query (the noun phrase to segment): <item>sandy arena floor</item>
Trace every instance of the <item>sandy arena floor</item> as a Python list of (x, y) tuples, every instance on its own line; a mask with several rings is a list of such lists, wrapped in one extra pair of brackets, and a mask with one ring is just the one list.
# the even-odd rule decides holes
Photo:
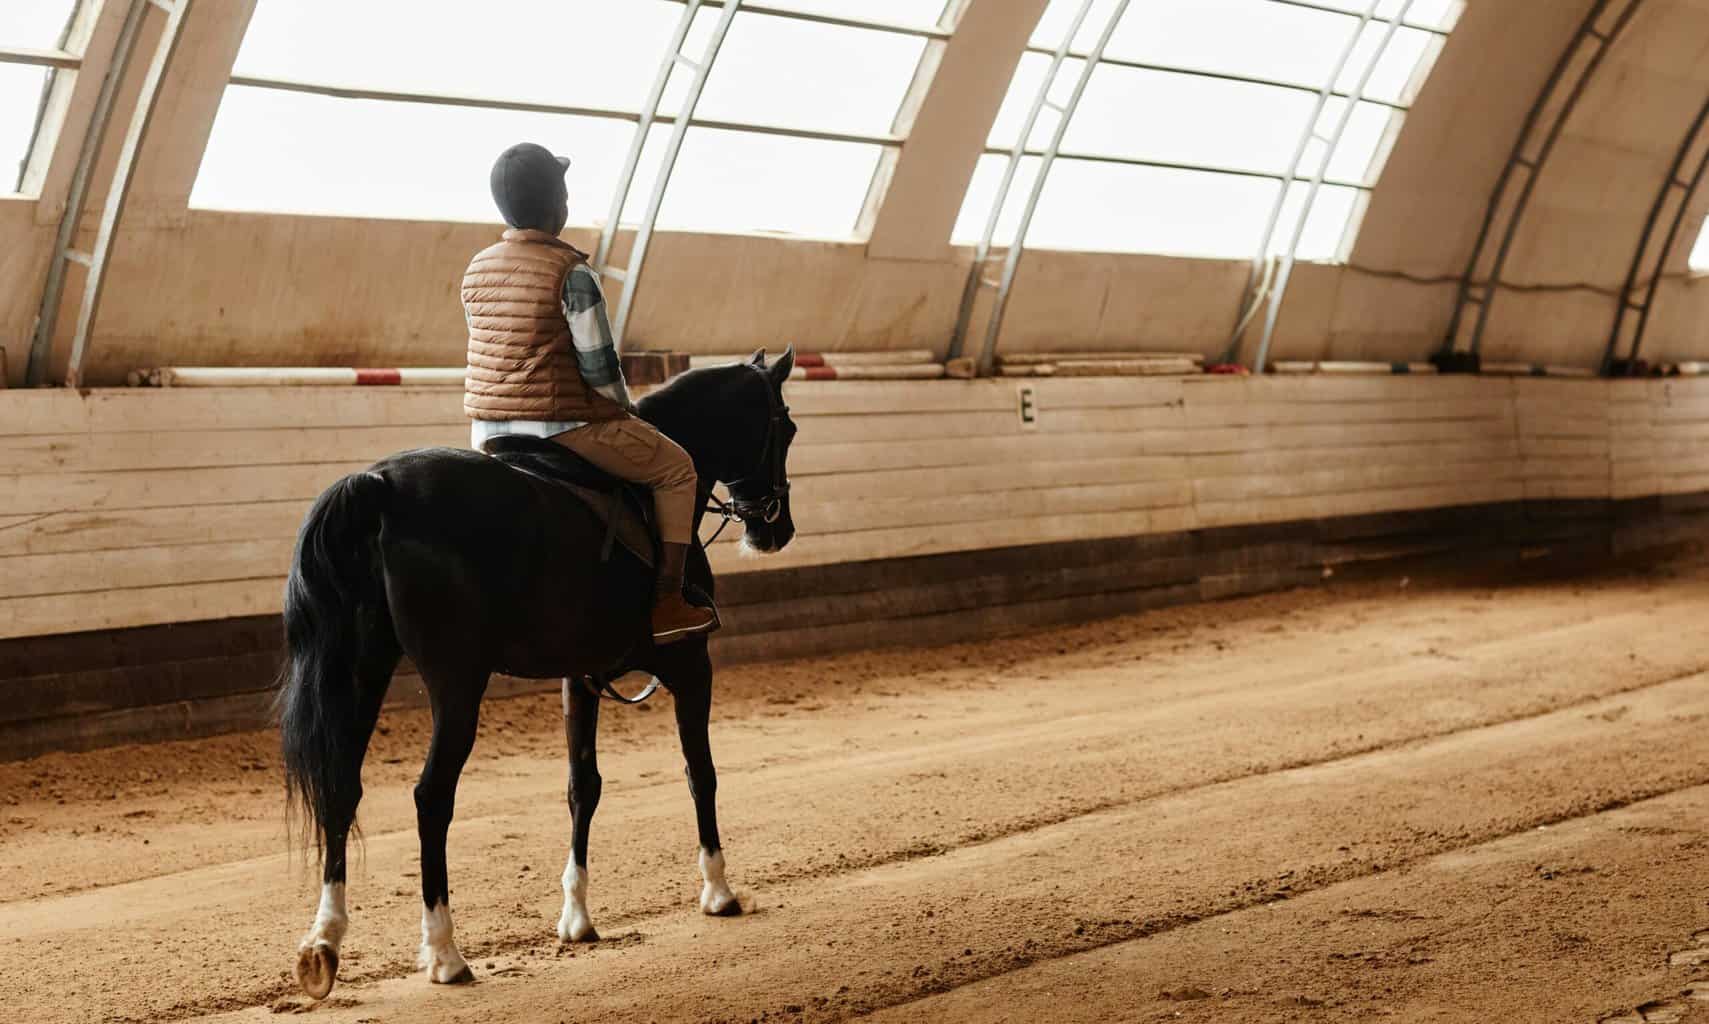
[[(368, 760), (365, 852), (351, 874), (352, 921), (338, 988), (312, 1019), (339, 1022), (822, 1021), (872, 1013), (879, 1021), (1404, 1021), (1487, 1022), (1709, 1021), (1709, 952), (1709, 569), (1518, 585), (1364, 583), (1167, 611), (974, 646), (849, 656), (723, 673), (712, 730), (731, 879), (758, 907), (742, 919), (699, 916), (693, 818), (667, 707), (605, 710), (601, 740), (604, 798), (593, 828), (590, 905), (605, 942), (559, 951), (554, 935), (567, 837), (561, 728), (555, 695), (492, 702), (461, 790), (450, 850), (456, 932), (480, 979), (472, 987), (433, 987), (412, 970), (419, 923), (411, 784), (426, 745), (424, 712), (388, 711)], [(288, 983), (297, 938), (313, 917), (316, 878), (287, 842), (272, 735), (263, 733), (0, 765), (0, 1003), (20, 1022), (263, 1020), (310, 1009)]]

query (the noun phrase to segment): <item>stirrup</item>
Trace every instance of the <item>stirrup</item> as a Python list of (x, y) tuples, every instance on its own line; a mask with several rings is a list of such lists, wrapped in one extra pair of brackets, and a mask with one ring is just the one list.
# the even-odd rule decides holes
[(708, 634), (717, 630), (721, 627), (721, 622), (715, 610), (709, 622), (701, 626), (683, 627), (663, 632), (652, 632), (652, 639), (655, 645), (664, 645), (685, 639), (691, 636), (702, 634)]
[(687, 639), (692, 636), (703, 634), (708, 634), (717, 630), (720, 624), (715, 620), (702, 627), (686, 627), (661, 633), (652, 633), (652, 641), (655, 646), (666, 646)]

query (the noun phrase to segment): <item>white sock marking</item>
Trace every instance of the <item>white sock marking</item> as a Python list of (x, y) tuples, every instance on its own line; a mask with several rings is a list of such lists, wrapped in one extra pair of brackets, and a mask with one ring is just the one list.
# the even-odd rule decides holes
[(726, 882), (724, 857), (721, 850), (709, 852), (702, 847), (699, 852), (699, 865), (704, 882), (700, 898), (700, 908), (704, 914), (715, 915), (726, 913), (732, 905), (739, 901)]
[(348, 926), (344, 883), (323, 883), (319, 907), (313, 925), (302, 941), (301, 948), (306, 949), (318, 943), (325, 943), (337, 954)]
[(423, 911), (422, 926), (422, 943), (420, 949), (420, 966), (426, 970), (431, 981), (439, 983), (449, 983), (467, 970), (467, 965), (454, 943), (452, 920), (448, 905), (442, 904)]
[(558, 937), (565, 942), (579, 942), (588, 939), (595, 932), (586, 904), (588, 878), (586, 870), (576, 866), (573, 853), (566, 865), (562, 878), (564, 901), (562, 912), (557, 927)]

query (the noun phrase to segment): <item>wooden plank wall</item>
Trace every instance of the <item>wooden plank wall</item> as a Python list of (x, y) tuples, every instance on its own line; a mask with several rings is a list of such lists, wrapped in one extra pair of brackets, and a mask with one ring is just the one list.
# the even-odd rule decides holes
[(1621, 382), (1613, 385), (1609, 409), (1613, 497), (1688, 494), (1709, 491), (1709, 386), (1691, 380)]
[[(789, 398), (801, 429), (792, 461), (797, 541), (783, 554), (750, 560), (738, 552), (733, 529), (713, 550), (716, 568), (727, 573), (1252, 524), (1546, 498), (1622, 498), (1709, 490), (1709, 381), (1618, 382), (1442, 377), (1203, 379), (792, 383)], [(313, 497), (338, 476), (403, 447), (467, 443), (458, 395), (445, 389), (305, 389), (0, 391), (0, 639), (275, 613), (296, 527)], [(1030, 386), (1038, 422), (1020, 422), (1018, 390)]]

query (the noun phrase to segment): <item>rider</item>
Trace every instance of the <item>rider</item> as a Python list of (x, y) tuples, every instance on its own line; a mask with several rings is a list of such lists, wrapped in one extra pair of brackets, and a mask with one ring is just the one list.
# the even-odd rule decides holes
[(509, 228), (500, 241), (475, 255), (462, 281), (461, 296), (470, 333), (464, 410), (472, 420), (472, 443), (478, 451), (495, 435), (522, 434), (551, 439), (607, 473), (652, 488), (662, 548), (650, 624), (655, 642), (667, 643), (714, 627), (714, 612), (688, 603), (683, 596), (683, 580), (697, 497), (697, 473), (689, 454), (638, 415), (628, 393), (611, 334), (599, 282), (584, 253), (556, 237), (568, 220), (565, 174), (570, 162), (533, 143), (520, 143), (501, 153), (489, 177), (494, 201)]

